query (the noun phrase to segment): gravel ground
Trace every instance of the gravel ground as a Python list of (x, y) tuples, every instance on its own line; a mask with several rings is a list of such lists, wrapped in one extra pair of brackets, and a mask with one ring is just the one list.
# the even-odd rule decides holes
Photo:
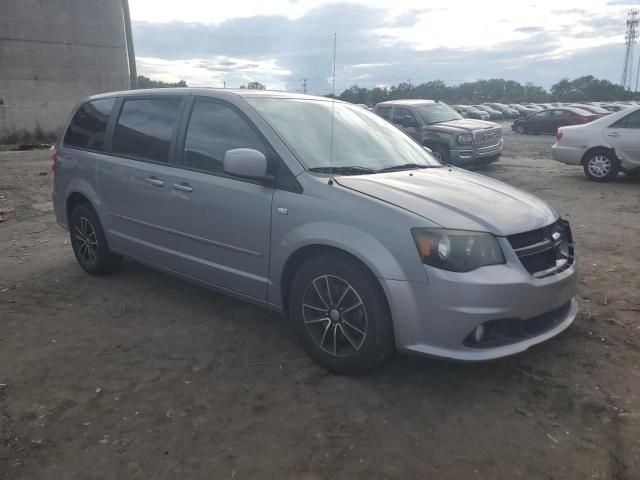
[(50, 200), (51, 182), (49, 151), (0, 153), (0, 210), (6, 211), (0, 232), (0, 479), (290, 478), (294, 479), (373, 478), (502, 479), (640, 479), (640, 179), (622, 176), (609, 185), (588, 182), (580, 169), (550, 161), (551, 136), (515, 136), (505, 127), (506, 150), (499, 163), (483, 172), (547, 199), (572, 224), (581, 262), (580, 315), (564, 334), (519, 356), (490, 363), (470, 365), (399, 356), (369, 376), (350, 378), (332, 376), (311, 362), (297, 344), (284, 318), (127, 261), (116, 275), (96, 279), (83, 273), (73, 258), (67, 235), (55, 225)]

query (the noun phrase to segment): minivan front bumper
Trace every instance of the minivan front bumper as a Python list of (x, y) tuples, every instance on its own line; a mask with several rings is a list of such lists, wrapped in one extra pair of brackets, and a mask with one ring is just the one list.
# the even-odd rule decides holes
[[(494, 359), (519, 353), (560, 333), (572, 323), (577, 315), (578, 307), (575, 296), (578, 276), (577, 258), (571, 267), (557, 274), (541, 279), (535, 278), (519, 265), (512, 263), (481, 268), (469, 273), (456, 273), (425, 267), (429, 280), (427, 284), (381, 279), (389, 300), (394, 326), (397, 350), (464, 361), (481, 361)], [(474, 345), (468, 341), (481, 324), (488, 331), (499, 328), (500, 338)]]

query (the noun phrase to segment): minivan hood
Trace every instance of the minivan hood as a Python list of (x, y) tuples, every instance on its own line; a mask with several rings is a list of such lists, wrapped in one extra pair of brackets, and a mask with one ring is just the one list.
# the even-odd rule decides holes
[(449, 121), (431, 124), (424, 127), (431, 131), (439, 131), (457, 133), (463, 133), (486, 129), (499, 128), (501, 126), (494, 122), (467, 118), (465, 119), (451, 120)]
[(395, 205), (427, 219), (445, 228), (478, 231), (487, 231), (499, 236), (505, 236), (537, 229), (553, 223), (559, 216), (545, 201), (523, 191), (496, 180), (456, 168), (442, 167), (367, 175), (336, 177), (337, 184)]

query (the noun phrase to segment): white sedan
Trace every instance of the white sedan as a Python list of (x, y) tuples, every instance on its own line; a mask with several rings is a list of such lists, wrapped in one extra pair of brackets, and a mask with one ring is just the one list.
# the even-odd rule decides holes
[(568, 164), (583, 165), (585, 174), (590, 180), (599, 181), (608, 181), (616, 177), (619, 171), (633, 175), (640, 174), (640, 106), (619, 111), (598, 119), (587, 124), (563, 127), (559, 128), (556, 137), (556, 142), (552, 148), (552, 159)]

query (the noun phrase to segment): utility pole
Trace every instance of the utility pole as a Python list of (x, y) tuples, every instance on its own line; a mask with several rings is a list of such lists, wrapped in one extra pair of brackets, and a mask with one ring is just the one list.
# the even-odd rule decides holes
[(138, 89), (137, 80), (137, 72), (135, 52), (133, 42), (130, 13), (128, 0), (122, 0), (122, 8), (125, 31), (125, 38), (127, 50), (130, 79), (130, 89)]
[[(629, 11), (626, 23), (625, 41), (626, 47), (621, 84), (622, 87), (628, 90), (631, 90), (633, 79), (633, 63), (634, 49), (638, 35), (638, 28), (640, 21), (640, 10), (634, 9)], [(636, 90), (637, 88), (637, 81), (636, 83)]]
[(303, 85), (303, 90), (304, 94), (307, 94), (307, 80), (305, 77), (303, 80), (302, 87)]

